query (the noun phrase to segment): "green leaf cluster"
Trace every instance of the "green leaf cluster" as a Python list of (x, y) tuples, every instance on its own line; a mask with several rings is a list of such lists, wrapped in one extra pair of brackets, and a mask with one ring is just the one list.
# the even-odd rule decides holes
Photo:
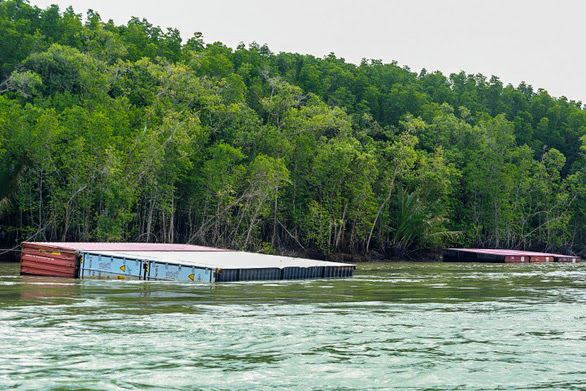
[(195, 243), (268, 252), (299, 252), (327, 256), (337, 253), (366, 254), (371, 257), (413, 256), (449, 245), (499, 247), (584, 252), (586, 237), (586, 112), (581, 102), (556, 97), (526, 84), (505, 85), (496, 77), (421, 71), (416, 73), (397, 64), (368, 59), (355, 66), (332, 54), (322, 58), (294, 53), (275, 53), (255, 43), (231, 48), (219, 42), (207, 43), (200, 32), (184, 42), (176, 29), (163, 29), (137, 17), (120, 26), (90, 10), (85, 16), (53, 6), (41, 10), (23, 0), (0, 0), (0, 242), (10, 245), (23, 240), (115, 240)]

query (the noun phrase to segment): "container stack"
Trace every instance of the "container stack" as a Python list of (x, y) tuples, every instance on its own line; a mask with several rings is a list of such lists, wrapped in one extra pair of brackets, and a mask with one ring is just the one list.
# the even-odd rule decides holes
[(42, 242), (24, 242), (21, 258), (21, 274), (74, 278), (99, 278), (178, 281), (193, 283), (275, 280), (290, 280), (352, 277), (356, 265), (298, 258), (251, 253), (184, 244), (124, 243)]

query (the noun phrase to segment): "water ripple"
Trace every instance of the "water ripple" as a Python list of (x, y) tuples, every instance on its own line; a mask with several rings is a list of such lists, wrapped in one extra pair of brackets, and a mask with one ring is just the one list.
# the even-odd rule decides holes
[(586, 265), (491, 265), (417, 264), (362, 264), (355, 279), (293, 282), (220, 284), (203, 286), (117, 281), (83, 281), (18, 277), (16, 265), (0, 265), (0, 385), (4, 388), (37, 389), (159, 389), (246, 390), (291, 389), (316, 390), (461, 389), (586, 389)]

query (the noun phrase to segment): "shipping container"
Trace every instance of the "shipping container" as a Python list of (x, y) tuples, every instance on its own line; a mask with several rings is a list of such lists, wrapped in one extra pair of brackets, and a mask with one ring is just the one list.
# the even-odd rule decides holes
[(80, 278), (99, 278), (132, 279), (141, 280), (146, 279), (147, 264), (143, 261), (138, 259), (122, 257), (117, 257), (105, 256), (100, 254), (86, 253), (82, 253), (80, 260)]
[(552, 262), (554, 261), (554, 257), (552, 256), (544, 255), (540, 255), (538, 256), (531, 256), (530, 258), (530, 262), (533, 263), (541, 263)]
[(530, 251), (499, 249), (486, 249), (464, 248), (447, 248), (443, 254), (443, 260), (449, 262), (503, 262), (510, 263), (541, 262), (577, 262), (581, 259), (575, 256), (558, 254), (534, 252)]
[(565, 256), (561, 257), (557, 256), (559, 257), (555, 257), (555, 261), (558, 262), (571, 263), (575, 263), (580, 261), (580, 258), (576, 256)]
[(143, 279), (152, 280), (166, 280), (198, 283), (219, 282), (247, 281), (287, 280), (352, 277), (355, 269), (355, 265), (298, 258), (268, 255), (235, 251), (231, 252), (146, 252), (101, 251), (83, 254), (83, 271), (81, 278), (94, 277), (86, 274), (86, 258), (100, 256), (100, 262), (110, 262), (112, 266), (105, 265), (99, 268), (101, 276), (110, 276), (115, 277), (122, 262), (131, 259), (141, 263), (145, 271)]
[(522, 263), (529, 262), (530, 257), (526, 256), (510, 255), (506, 256), (505, 257), (505, 263)]
[(112, 242), (23, 242), (21, 256), (21, 275), (32, 275), (75, 278), (79, 276), (80, 253), (84, 251), (147, 251), (170, 252), (196, 252), (200, 251), (211, 252), (224, 252), (228, 250), (209, 247), (185, 244), (159, 243), (134, 243)]
[(28, 243), (24, 242), (21, 254), (20, 273), (26, 275), (33, 275), (75, 278), (78, 274), (78, 267), (79, 263), (77, 250), (73, 249), (63, 248), (55, 246), (50, 246), (40, 243)]
[(192, 265), (185, 265), (156, 261), (146, 261), (148, 264), (148, 271), (146, 275), (146, 279), (151, 280), (161, 280), (200, 283), (209, 283), (214, 282), (214, 274), (212, 269), (210, 268), (197, 267)]

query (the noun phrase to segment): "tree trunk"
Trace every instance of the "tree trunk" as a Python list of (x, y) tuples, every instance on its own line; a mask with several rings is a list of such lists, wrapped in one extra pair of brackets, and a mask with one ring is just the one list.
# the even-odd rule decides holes
[(368, 253), (371, 240), (373, 233), (379, 218), (386, 205), (390, 200), (394, 187), (394, 183), (396, 178), (397, 172), (395, 171), (389, 183), (389, 189), (385, 198), (379, 207), (376, 215), (371, 227), (367, 241), (366, 248), (366, 253)]

